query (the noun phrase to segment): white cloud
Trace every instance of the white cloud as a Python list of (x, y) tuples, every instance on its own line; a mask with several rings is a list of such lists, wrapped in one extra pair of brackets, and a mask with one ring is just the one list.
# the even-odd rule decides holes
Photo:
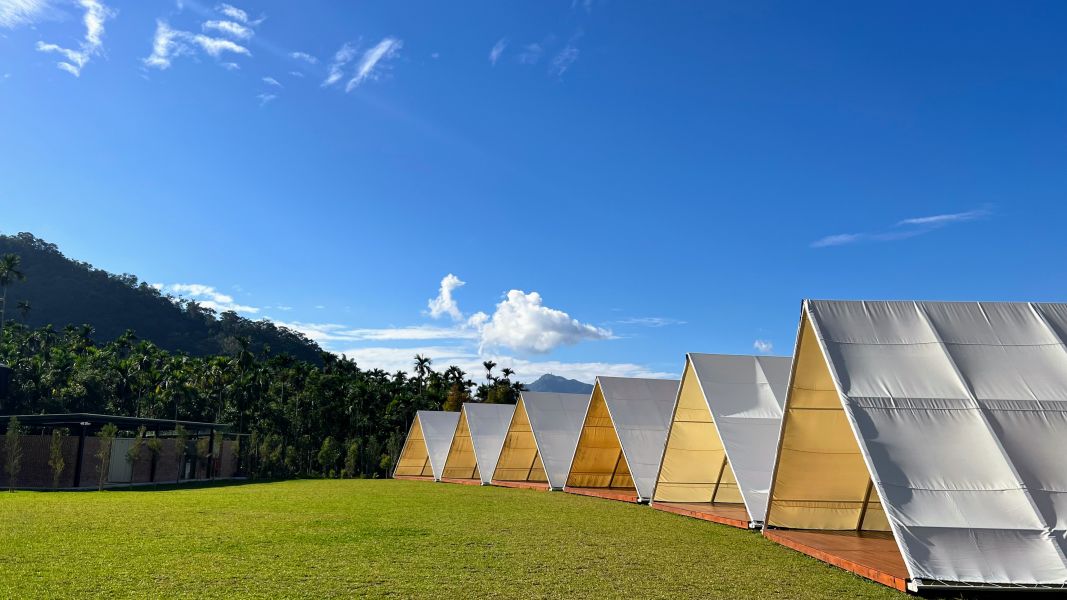
[(195, 46), (214, 58), (218, 58), (225, 52), (248, 56), (252, 55), (248, 49), (230, 40), (219, 38), (215, 38), (202, 34), (197, 34), (173, 29), (164, 20), (157, 20), (157, 25), (153, 40), (153, 49), (151, 54), (142, 61), (146, 66), (163, 70), (170, 67), (172, 59), (180, 56), (192, 54)]
[(254, 31), (249, 27), (235, 21), (221, 20), (210, 20), (202, 23), (202, 29), (206, 31), (213, 30), (237, 39), (243, 40), (247, 40), (254, 36)]
[(414, 356), (418, 354), (432, 358), (434, 369), (440, 371), (454, 365), (464, 370), (473, 381), (481, 381), (484, 377), (483, 360), (492, 360), (497, 363), (496, 374), (503, 368), (512, 368), (516, 373), (513, 379), (517, 381), (530, 382), (547, 373), (591, 383), (598, 376), (662, 378), (675, 378), (678, 374), (659, 371), (634, 363), (577, 362), (551, 361), (531, 361), (504, 355), (479, 355), (461, 347), (445, 346), (427, 346), (409, 348), (375, 347), (351, 348), (338, 353), (355, 360), (362, 369), (379, 368), (388, 372), (411, 371)]
[(289, 71), (289, 75), (290, 75), (294, 77), (303, 78), (305, 77), (304, 73), (303, 73), (299, 71)]
[(41, 52), (52, 53), (58, 53), (66, 59), (57, 63), (57, 67), (79, 78), (82, 69), (89, 61), (91, 57), (99, 53), (103, 45), (104, 25), (105, 21), (114, 16), (114, 12), (98, 0), (79, 0), (78, 3), (84, 10), (83, 22), (86, 30), (84, 38), (80, 44), (78, 50), (67, 49), (54, 44), (41, 41), (37, 42), (36, 49)]
[(587, 339), (609, 339), (614, 336), (610, 330), (581, 323), (562, 311), (544, 306), (540, 294), (536, 292), (526, 293), (519, 290), (510, 290), (504, 300), (497, 305), (494, 313), (490, 316), (477, 312), (468, 322), (481, 332), (481, 348), (508, 348), (522, 352), (537, 353), (546, 353), (564, 345), (572, 345)]
[(507, 38), (502, 38), (495, 43), (489, 54), (489, 61), (494, 66), (506, 48), (508, 44)]
[(238, 69), (239, 71), (240, 67), (237, 63), (231, 62), (220, 63), (220, 66), (227, 70), (233, 71)]
[(223, 3), (215, 7), (217, 11), (233, 20), (243, 23), (249, 23), (249, 18), (248, 13), (245, 11), (229, 4)]
[(355, 76), (350, 79), (346, 85), (345, 91), (349, 92), (365, 81), (377, 79), (378, 75), (378, 67), (381, 62), (394, 57), (399, 51), (403, 44), (402, 40), (392, 37), (386, 37), (372, 48), (364, 52), (357, 67)]
[(685, 321), (671, 318), (661, 317), (632, 317), (617, 321), (617, 323), (625, 325), (632, 325), (655, 328), (672, 325), (678, 325), (685, 324)]
[(32, 23), (43, 16), (50, 7), (50, 0), (0, 0), (0, 27), (11, 28)]
[(837, 234), (826, 236), (811, 243), (811, 247), (816, 248), (847, 245), (864, 242), (885, 242), (905, 239), (922, 235), (953, 224), (977, 220), (992, 215), (991, 207), (986, 206), (981, 208), (958, 213), (951, 213), (909, 218), (897, 222), (893, 227), (881, 232), (869, 233), (865, 232)]
[(291, 52), (289, 56), (294, 59), (306, 62), (313, 65), (319, 63), (318, 59), (314, 56), (308, 53), (302, 52)]
[(201, 284), (183, 284), (179, 283), (166, 285), (162, 284), (152, 284), (152, 286), (161, 291), (194, 301), (204, 307), (220, 312), (230, 311), (254, 314), (259, 312), (260, 308), (236, 303), (232, 296), (222, 293), (212, 286)]
[(543, 47), (538, 43), (532, 43), (525, 46), (518, 56), (518, 61), (522, 64), (532, 65), (538, 63), (544, 51)]
[(453, 293), (457, 288), (462, 287), (466, 283), (453, 274), (450, 273), (441, 280), (438, 296), (428, 301), (429, 314), (433, 318), (439, 318), (447, 314), (454, 320), (459, 322), (463, 317), (462, 312), (460, 311), (457, 303), (453, 297)]
[(476, 331), (461, 327), (414, 326), (383, 328), (355, 328), (341, 324), (331, 323), (284, 322), (275, 320), (277, 324), (285, 326), (302, 333), (319, 343), (341, 342), (386, 341), (447, 340), (473, 340), (479, 336)]
[(278, 87), (283, 87), (281, 83), (272, 77), (263, 77), (262, 80), (266, 84)]
[(760, 339), (756, 339), (753, 344), (753, 348), (757, 351), (763, 354), (770, 354), (773, 350), (773, 344), (772, 342)]
[(261, 93), (256, 96), (259, 101), (259, 104), (261, 107), (276, 99), (278, 95), (267, 93)]
[(549, 73), (560, 78), (578, 58), (579, 54), (579, 49), (569, 43), (563, 50), (556, 54), (549, 69)]
[(346, 42), (335, 54), (332, 62), (329, 67), (328, 75), (322, 84), (324, 87), (332, 85), (340, 80), (343, 76), (344, 67), (356, 57), (356, 47)]

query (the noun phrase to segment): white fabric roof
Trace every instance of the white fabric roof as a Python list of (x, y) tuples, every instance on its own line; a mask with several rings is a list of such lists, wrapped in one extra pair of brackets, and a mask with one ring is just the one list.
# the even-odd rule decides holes
[(639, 500), (646, 501), (652, 498), (680, 381), (675, 380), (611, 377), (597, 377), (597, 383), (601, 389), (624, 456), (635, 486)]
[(550, 487), (554, 489), (562, 489), (565, 485), (572, 457), (579, 438), (590, 397), (586, 394), (531, 392), (521, 392), (521, 398), (530, 422), (530, 426)]
[(455, 412), (419, 410), (415, 418), (419, 419), (433, 474), (435, 480), (440, 480), (446, 459), (459, 418), (459, 413)]
[(791, 365), (792, 357), (725, 355), (689, 353), (688, 357), (696, 374), (749, 515), (753, 521), (761, 522), (764, 518), (775, 459)]
[(1061, 584), (1067, 582), (1067, 323), (1067, 304), (807, 301), (805, 305), (842, 402), (912, 578), (966, 583)]
[(490, 484), (516, 405), (505, 404), (463, 403), (463, 412), (466, 418), (482, 484)]

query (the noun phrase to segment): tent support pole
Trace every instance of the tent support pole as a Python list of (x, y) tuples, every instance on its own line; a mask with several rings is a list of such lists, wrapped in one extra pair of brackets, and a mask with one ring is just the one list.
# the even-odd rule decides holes
[(727, 465), (727, 458), (724, 451), (724, 456), (716, 479), (714, 488), (711, 496), (710, 503), (714, 504), (723, 474)]
[(856, 531), (862, 530), (863, 521), (864, 522), (873, 488), (873, 480), (869, 478), (858, 520), (856, 526)]
[(623, 455), (620, 447), (620, 449), (609, 481), (608, 488), (613, 487), (614, 480), (617, 473), (617, 470)]
[[(424, 463), (420, 471), (420, 475), (424, 474), (426, 470), (426, 468), (429, 462), (429, 455), (427, 451), (427, 455), (425, 459), (424, 458)], [(431, 471), (431, 477), (432, 475), (432, 469)]]
[(532, 474), (532, 470), (536, 464), (538, 456), (538, 452), (536, 450), (531, 461), (525, 481), (529, 481)]

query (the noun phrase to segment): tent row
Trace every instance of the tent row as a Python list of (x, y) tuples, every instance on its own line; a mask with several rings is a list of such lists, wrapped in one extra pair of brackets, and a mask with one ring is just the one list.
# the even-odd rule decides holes
[(419, 411), (394, 472), (395, 477), (552, 490), (650, 504), (653, 508), (761, 532), (769, 539), (898, 589), (1067, 589), (1067, 304), (804, 301), (793, 357), (687, 354), (680, 380), (598, 377), (590, 395), (523, 392), (516, 406), (466, 403), (459, 413)]

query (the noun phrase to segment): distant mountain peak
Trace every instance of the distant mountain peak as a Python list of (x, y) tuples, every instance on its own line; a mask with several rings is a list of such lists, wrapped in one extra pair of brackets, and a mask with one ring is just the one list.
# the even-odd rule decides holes
[(594, 385), (571, 379), (566, 378), (552, 374), (545, 374), (533, 382), (524, 386), (527, 391), (540, 392), (569, 393), (581, 393), (588, 394), (592, 392)]

